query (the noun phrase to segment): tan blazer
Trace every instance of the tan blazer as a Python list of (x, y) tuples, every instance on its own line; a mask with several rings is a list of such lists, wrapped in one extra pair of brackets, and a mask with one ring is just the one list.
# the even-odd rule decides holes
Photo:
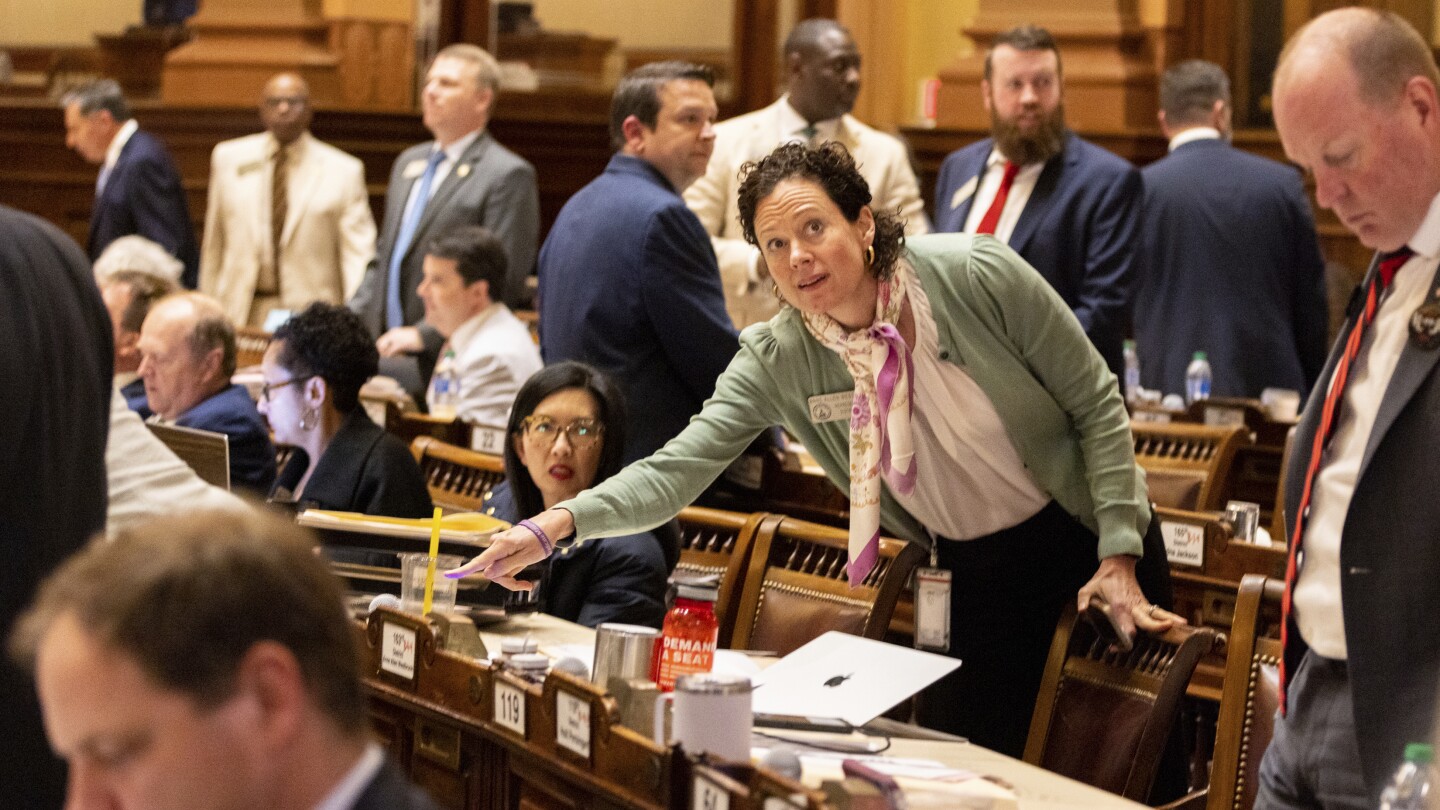
[[(280, 247), (279, 307), (297, 310), (316, 300), (342, 305), (357, 288), (375, 251), (376, 229), (369, 203), (361, 161), (305, 133), (294, 145), (289, 166), (288, 207)], [(213, 151), (200, 271), (200, 290), (218, 299), (235, 324), (249, 323), (260, 268), (272, 264), (271, 231), (271, 182), (276, 141), (267, 132), (221, 142)], [(255, 313), (263, 322), (264, 312)]]
[[(788, 103), (785, 96), (770, 106), (717, 124), (715, 146), (706, 174), (684, 192), (685, 201), (711, 236), (721, 273), (728, 310), (737, 328), (769, 319), (779, 309), (769, 281), (752, 282), (750, 270), (759, 253), (745, 241), (739, 220), (738, 195), (740, 167), (746, 162), (764, 157), (781, 143), (780, 105)], [(898, 210), (906, 222), (906, 234), (913, 236), (930, 232), (918, 185), (905, 144), (896, 138), (867, 126), (847, 114), (841, 120), (835, 139), (844, 145), (855, 158), (873, 196), (875, 209)]]

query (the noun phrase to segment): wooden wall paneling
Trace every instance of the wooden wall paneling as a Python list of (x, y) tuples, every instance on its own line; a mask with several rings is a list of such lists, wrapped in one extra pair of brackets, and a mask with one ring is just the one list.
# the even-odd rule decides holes
[(339, 55), (339, 108), (388, 110), (407, 112), (415, 108), (414, 55), (410, 24), (388, 21), (356, 19), (331, 20), (329, 39), (331, 49)]
[(779, 54), (781, 34), (778, 30), (780, 23), (780, 5), (778, 0), (737, 0), (734, 11), (733, 46), (735, 93), (732, 103), (736, 111), (741, 112), (759, 109), (771, 103), (776, 97), (782, 78)]

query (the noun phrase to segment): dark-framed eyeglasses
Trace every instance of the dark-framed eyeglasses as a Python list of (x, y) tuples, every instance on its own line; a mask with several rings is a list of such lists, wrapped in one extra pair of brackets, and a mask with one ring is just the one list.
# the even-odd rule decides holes
[(533, 414), (521, 420), (520, 431), (533, 439), (549, 445), (554, 443), (563, 431), (572, 446), (590, 446), (599, 440), (604, 431), (604, 426), (597, 420), (589, 418), (576, 419), (562, 426), (551, 417)]
[(270, 401), (273, 392), (280, 389), (295, 383), (302, 383), (316, 376), (312, 374), (299, 377), (294, 377), (286, 381), (275, 383), (262, 383), (260, 393), (260, 401), (265, 402)]

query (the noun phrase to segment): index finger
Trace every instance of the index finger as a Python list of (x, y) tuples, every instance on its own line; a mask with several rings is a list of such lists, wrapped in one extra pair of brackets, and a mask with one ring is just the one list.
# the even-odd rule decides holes
[(482, 570), (502, 556), (496, 547), (492, 546), (462, 565), (444, 572), (444, 577), (452, 579), (459, 579)]

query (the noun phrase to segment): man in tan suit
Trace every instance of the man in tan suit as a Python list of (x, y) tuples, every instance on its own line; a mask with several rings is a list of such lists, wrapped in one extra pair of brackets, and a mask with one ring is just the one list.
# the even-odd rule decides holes
[(282, 73), (272, 78), (264, 87), (259, 110), (266, 132), (222, 142), (213, 151), (200, 273), (200, 290), (220, 301), (227, 315), (235, 324), (261, 326), (272, 308), (298, 310), (316, 300), (342, 305), (355, 291), (375, 250), (376, 228), (369, 204), (361, 161), (315, 138), (307, 131), (312, 117), (306, 82), (294, 74)]
[(797, 24), (785, 41), (784, 54), (788, 77), (788, 92), (769, 107), (717, 124), (714, 151), (705, 174), (684, 192), (685, 201), (711, 236), (720, 268), (727, 308), (737, 328), (769, 319), (779, 308), (758, 251), (743, 240), (737, 198), (739, 168), (746, 162), (761, 158), (783, 143), (836, 141), (844, 145), (855, 158), (873, 196), (872, 207), (898, 211), (906, 223), (907, 236), (930, 231), (907, 148), (899, 139), (867, 126), (849, 115), (860, 89), (860, 56), (848, 30), (830, 19), (808, 19)]

